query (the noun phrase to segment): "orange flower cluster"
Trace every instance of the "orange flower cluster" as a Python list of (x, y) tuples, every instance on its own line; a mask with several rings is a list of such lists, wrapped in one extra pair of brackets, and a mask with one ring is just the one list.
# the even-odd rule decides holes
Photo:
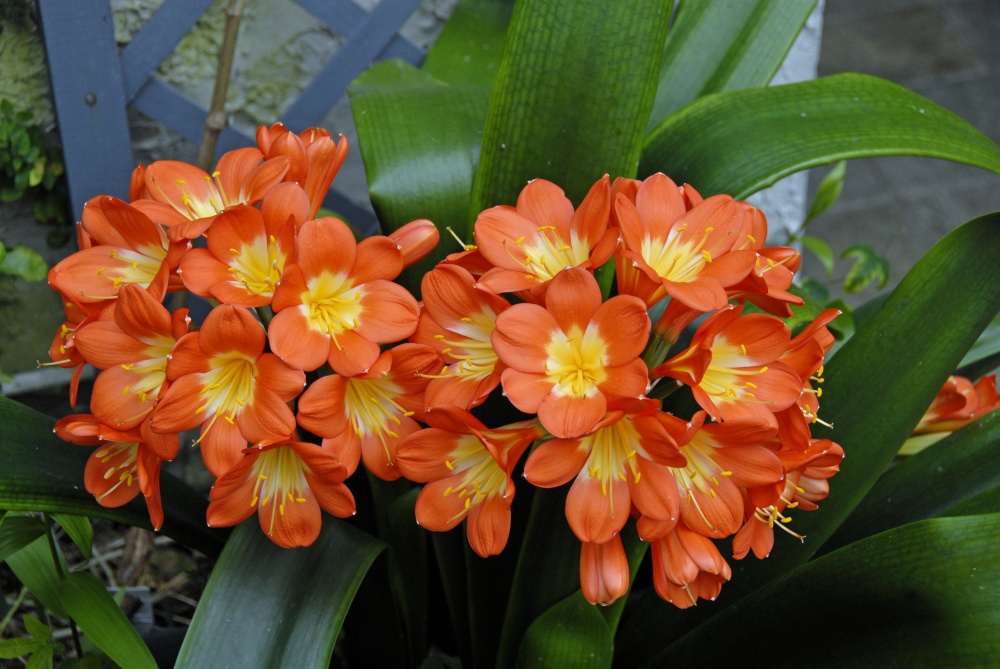
[[(52, 269), (49, 283), (64, 296), (67, 318), (50, 351), (56, 365), (99, 367), (90, 413), (62, 419), (55, 429), (66, 440), (96, 447), (85, 472), (86, 488), (109, 507), (144, 493), (155, 528), (163, 522), (157, 479), (161, 463), (177, 455), (180, 433), (195, 429), (205, 466), (216, 478), (207, 515), (210, 526), (233, 526), (257, 511), (262, 529), (280, 546), (307, 546), (319, 535), (321, 509), (341, 518), (354, 514), (354, 500), (344, 481), (360, 466), (385, 481), (404, 477), (424, 485), (416, 500), (415, 517), (427, 530), (446, 531), (465, 521), (469, 545), (482, 557), (500, 553), (508, 542), (516, 470), (537, 487), (567, 486), (565, 519), (580, 542), (581, 587), (589, 602), (607, 604), (627, 593), (630, 572), (619, 532), (634, 516), (640, 536), (652, 546), (654, 584), (660, 596), (682, 608), (716, 595), (731, 573), (718, 542), (731, 537), (734, 559), (769, 554), (777, 527), (787, 530), (789, 509), (814, 509), (844, 454), (837, 444), (813, 437), (824, 357), (834, 342), (826, 324), (838, 314), (828, 310), (794, 338), (782, 320), (800, 300), (788, 291), (800, 258), (793, 249), (764, 246), (768, 227), (761, 211), (722, 194), (707, 199), (659, 174), (642, 181), (601, 178), (577, 209), (555, 184), (536, 179), (525, 187), (515, 204), (482, 211), (474, 227), (475, 243), (448, 257), (422, 278), (422, 304), (393, 280), (437, 245), (439, 233), (430, 221), (415, 221), (392, 234), (356, 241), (347, 225), (334, 217), (316, 217), (320, 202), (344, 158), (347, 143), (315, 128), (296, 136), (278, 125), (258, 131), (258, 147), (226, 153), (211, 176), (183, 163), (161, 161), (135, 171), (129, 204), (103, 195), (86, 204), (80, 229), (81, 250)], [(182, 309), (172, 314), (162, 305), (168, 292), (185, 289), (216, 304), (197, 330)], [(489, 398), (530, 418), (488, 426), (473, 412)], [(664, 411), (660, 400), (685, 385), (701, 409), (687, 418)], [(611, 297), (594, 275), (602, 265), (615, 272), (617, 292)], [(705, 315), (688, 346), (668, 359), (683, 330)]]

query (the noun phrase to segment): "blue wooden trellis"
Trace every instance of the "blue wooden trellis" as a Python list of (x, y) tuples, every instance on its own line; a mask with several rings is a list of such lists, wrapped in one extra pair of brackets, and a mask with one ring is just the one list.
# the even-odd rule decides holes
[[(133, 162), (125, 108), (128, 104), (194, 142), (200, 142), (207, 112), (152, 75), (210, 6), (214, 0), (167, 0), (123, 50), (117, 50), (109, 0), (38, 0), (73, 209), (78, 216), (87, 199), (101, 193), (126, 198)], [(346, 90), (347, 85), (376, 59), (399, 58), (418, 65), (426, 54), (397, 33), (400, 27), (420, 4), (420, 0), (383, 0), (369, 13), (350, 0), (295, 0), (299, 5), (346, 39), (343, 46), (287, 110), (282, 120), (294, 132), (319, 123)], [(369, 211), (331, 190), (324, 206), (340, 212), (365, 233), (375, 232), (376, 223)], [(255, 144), (255, 139), (229, 126), (220, 135), (216, 153)]]

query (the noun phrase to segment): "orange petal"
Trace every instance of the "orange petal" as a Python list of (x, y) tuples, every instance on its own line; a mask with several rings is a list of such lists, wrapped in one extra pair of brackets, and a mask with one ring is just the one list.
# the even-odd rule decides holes
[(479, 556), (484, 558), (501, 553), (505, 546), (509, 537), (511, 525), (511, 514), (509, 506), (509, 501), (495, 495), (491, 495), (479, 503), (472, 506), (468, 514), (467, 535), (470, 546)]
[(586, 463), (590, 453), (587, 448), (582, 448), (579, 439), (560, 439), (556, 438), (543, 442), (529, 455), (524, 468), (524, 476), (533, 485), (544, 488), (557, 487), (569, 482), (579, 473)]
[(603, 490), (600, 478), (592, 478), (584, 473), (574, 481), (567, 495), (566, 502), (566, 516), (571, 528), (579, 540), (603, 543), (611, 540), (615, 534), (623, 528), (628, 519), (631, 507), (629, 485), (623, 481), (613, 478)]
[(268, 338), (273, 352), (279, 356), (286, 365), (307, 371), (312, 371), (323, 365), (329, 356), (332, 345), (330, 337), (317, 330), (310, 328), (308, 322), (299, 309), (293, 308), (280, 311), (273, 318), (268, 329)]

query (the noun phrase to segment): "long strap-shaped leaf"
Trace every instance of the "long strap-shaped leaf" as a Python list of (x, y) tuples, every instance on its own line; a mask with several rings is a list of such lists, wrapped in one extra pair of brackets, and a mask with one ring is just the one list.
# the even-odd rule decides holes
[(652, 127), (685, 105), (704, 95), (723, 91), (764, 86), (771, 80), (815, 5), (817, 0), (698, 0), (681, 2), (666, 42), (657, 92), (650, 121)]
[(336, 519), (326, 518), (319, 539), (308, 548), (286, 549), (276, 546), (263, 534), (255, 517), (245, 522), (233, 533), (213, 571), (187, 634), (176, 665), (178, 669), (213, 667), (322, 669), (328, 666), (340, 628), (364, 575), (384, 546), (372, 537)]
[(735, 605), (670, 647), (648, 666), (687, 666), (888, 667), (978, 667), (995, 666), (1000, 647), (1000, 560), (996, 560), (996, 538), (1000, 532), (1000, 513), (983, 516), (936, 519), (913, 524), (867, 539), (808, 564)]
[[(15, 401), (0, 396), (0, 509), (65, 513), (104, 518), (140, 527), (150, 527), (147, 513), (142, 503), (137, 502), (115, 509), (100, 506), (83, 486), (83, 472), (91, 449), (70, 444), (59, 439), (52, 432), (54, 420)], [(204, 497), (176, 478), (164, 472), (160, 484), (164, 506), (165, 520), (162, 533), (209, 555), (217, 555), (221, 549), (225, 534), (208, 529), (204, 521), (207, 502)]]
[(1000, 485), (1000, 412), (994, 412), (950, 437), (907, 459), (881, 476), (872, 490), (824, 546), (824, 553), (887, 529), (938, 515), (979, 494)]
[(794, 172), (843, 159), (902, 154), (934, 157), (965, 163), (1000, 173), (1000, 148), (960, 117), (899, 85), (865, 74), (843, 74), (797, 84), (723, 93), (703, 97), (663, 121), (649, 136), (640, 162), (640, 176), (662, 170), (679, 183), (688, 182), (705, 195), (725, 192), (741, 199)]
[(830, 438), (843, 445), (846, 455), (839, 474), (830, 480), (831, 493), (816, 512), (795, 514), (791, 528), (807, 537), (803, 545), (778, 535), (772, 555), (761, 562), (750, 557), (733, 565), (733, 579), (723, 589), (718, 603), (678, 614), (671, 606), (650, 600), (640, 606), (621, 630), (617, 646), (635, 663), (652, 657), (662, 646), (663, 637), (675, 639), (724, 607), (808, 560), (860, 502), (898, 450), (952, 370), (1000, 308), (1000, 282), (996, 281), (995, 259), (1000, 251), (1000, 213), (973, 219), (948, 235), (914, 266), (878, 312), (868, 320), (827, 365), (820, 415), (835, 427), (828, 431), (817, 425), (813, 436)]
[(473, 192), (471, 215), (496, 204), (513, 204), (529, 178), (545, 178), (563, 187), (570, 199), (578, 203), (593, 183), (604, 174), (634, 176), (640, 147), (654, 96), (661, 55), (669, 20), (669, 4), (659, 0), (601, 3), (554, 0), (522, 0), (515, 6), (488, 112), (480, 160)]

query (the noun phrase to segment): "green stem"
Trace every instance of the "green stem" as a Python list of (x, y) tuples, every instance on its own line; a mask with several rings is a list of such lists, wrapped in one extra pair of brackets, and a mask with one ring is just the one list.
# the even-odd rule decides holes
[(273, 315), (269, 307), (265, 306), (255, 307), (254, 309), (259, 319), (264, 326), (265, 330), (267, 330), (272, 319)]
[(1, 621), (0, 619), (0, 636), (2, 636), (7, 626), (23, 602), (28, 592), (27, 587), (22, 587), (17, 597), (8, 610), (7, 613)]
[[(64, 580), (66, 575), (63, 569), (59, 551), (55, 541), (53, 530), (53, 522), (47, 513), (42, 515), (48, 527), (46, 534), (54, 562), (55, 568), (60, 580)], [(70, 626), (75, 649), (78, 657), (83, 659), (84, 655), (78, 629), (74, 619), (70, 616), (68, 619)]]

